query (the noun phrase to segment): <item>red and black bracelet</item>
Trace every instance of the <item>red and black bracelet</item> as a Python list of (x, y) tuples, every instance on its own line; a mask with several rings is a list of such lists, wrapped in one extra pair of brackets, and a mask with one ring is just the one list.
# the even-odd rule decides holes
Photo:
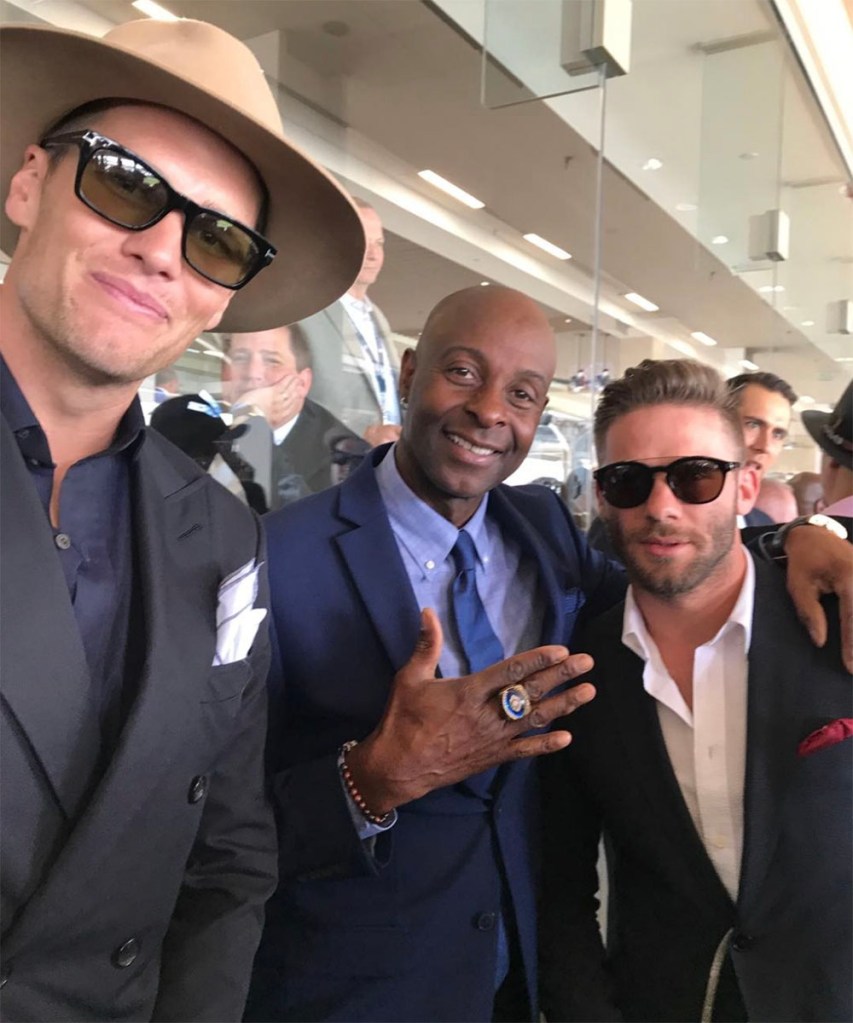
[(381, 815), (375, 813), (370, 810), (356, 785), (349, 767), (346, 761), (346, 754), (358, 744), (357, 740), (349, 740), (342, 745), (339, 752), (340, 772), (348, 794), (366, 820), (375, 825), (383, 826), (389, 823), (392, 818), (393, 810)]

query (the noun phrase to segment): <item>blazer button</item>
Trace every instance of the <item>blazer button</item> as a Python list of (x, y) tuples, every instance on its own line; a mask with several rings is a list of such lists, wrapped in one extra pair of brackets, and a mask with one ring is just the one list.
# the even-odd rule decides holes
[(734, 951), (741, 952), (747, 951), (752, 948), (755, 939), (750, 935), (739, 932), (733, 936), (731, 944)]
[(495, 927), (497, 916), (497, 914), (492, 912), (485, 912), (477, 915), (474, 919), (474, 924), (475, 928), (481, 931), (490, 931)]
[(130, 938), (113, 951), (111, 958), (112, 966), (118, 969), (122, 969), (131, 966), (138, 956), (140, 949), (139, 941), (135, 938)]
[(188, 795), (188, 803), (193, 804), (198, 803), (206, 795), (208, 784), (207, 778), (203, 774), (193, 778), (190, 784)]

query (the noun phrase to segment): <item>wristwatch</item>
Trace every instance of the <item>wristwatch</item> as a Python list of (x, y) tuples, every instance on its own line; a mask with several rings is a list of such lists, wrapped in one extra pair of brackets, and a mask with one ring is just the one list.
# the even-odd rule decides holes
[(846, 528), (831, 517), (824, 514), (817, 513), (807, 516), (798, 517), (782, 525), (776, 532), (761, 537), (766, 542), (762, 545), (767, 556), (774, 559), (779, 559), (787, 557), (785, 550), (785, 541), (791, 530), (800, 526), (811, 525), (826, 529), (842, 540), (846, 540), (848, 536)]

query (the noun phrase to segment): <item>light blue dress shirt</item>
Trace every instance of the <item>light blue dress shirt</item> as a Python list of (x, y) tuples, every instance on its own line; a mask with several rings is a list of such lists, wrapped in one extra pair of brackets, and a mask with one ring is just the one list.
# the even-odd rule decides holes
[[(401, 477), (395, 461), (395, 444), (376, 469), (376, 479), (402, 559), (420, 609), (434, 608), (442, 627), (445, 640), (438, 667), (446, 678), (467, 674), (464, 657), (450, 606), (451, 587), (457, 572), (451, 553), (460, 531), (456, 527), (414, 494)], [(523, 557), (516, 542), (503, 535), (497, 523), (486, 515), (489, 498), (487, 494), (465, 527), (477, 550), (476, 585), (490, 623), (508, 657), (539, 644), (544, 610), (541, 599), (537, 599), (537, 571), (534, 563)]]
[[(451, 553), (459, 532), (456, 527), (413, 493), (401, 476), (395, 462), (395, 444), (375, 470), (376, 480), (403, 563), (420, 610), (430, 606), (436, 613), (442, 626), (444, 640), (439, 662), (441, 675), (450, 678), (466, 674), (464, 657), (450, 606), (450, 595), (456, 569)], [(465, 527), (477, 550), (476, 585), (491, 625), (503, 646), (505, 658), (539, 645), (544, 611), (543, 601), (537, 590), (538, 573), (534, 562), (524, 558), (517, 544), (503, 534), (497, 524), (486, 516), (488, 493)], [(347, 793), (348, 804), (360, 838), (369, 839), (394, 825), (397, 818), (394, 810), (387, 824), (377, 825), (367, 821)]]

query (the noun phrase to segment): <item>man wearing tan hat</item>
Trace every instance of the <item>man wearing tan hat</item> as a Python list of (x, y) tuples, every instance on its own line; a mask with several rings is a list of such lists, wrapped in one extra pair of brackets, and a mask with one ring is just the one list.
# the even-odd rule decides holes
[(100, 40), (56, 29), (14, 25), (0, 29), (2, 248), (13, 257), (0, 293), (0, 469), (2, 813), (2, 1017), (7, 1020), (240, 1020), (265, 902), (275, 884), (275, 838), (261, 783), (265, 729), (266, 585), (257, 519), (163, 438), (145, 429), (136, 393), (140, 381), (173, 362), (204, 329), (260, 330), (310, 315), (345, 292), (362, 263), (363, 236), (356, 210), (329, 177), (282, 137), (277, 106), (249, 49), (224, 32), (204, 23), (143, 21), (121, 25)]

